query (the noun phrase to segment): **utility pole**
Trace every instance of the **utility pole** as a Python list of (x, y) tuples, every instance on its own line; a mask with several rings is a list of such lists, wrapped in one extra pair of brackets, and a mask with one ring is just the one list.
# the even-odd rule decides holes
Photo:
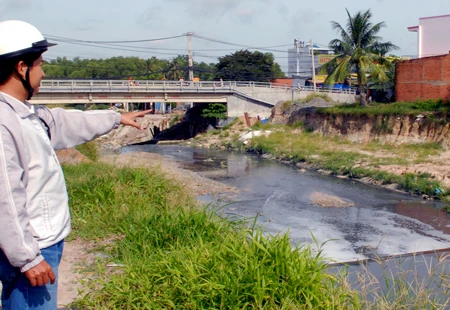
[(193, 81), (193, 61), (192, 48), (192, 44), (191, 39), (193, 34), (192, 32), (188, 32), (187, 34), (188, 40), (188, 62), (189, 76), (188, 80), (191, 81)]
[(312, 61), (312, 65), (313, 83), (313, 89), (315, 93), (316, 91), (316, 83), (315, 66), (314, 52), (314, 48), (313, 43), (311, 38), (310, 40), (310, 46)]
[(296, 49), (296, 72), (297, 78), (300, 74), (300, 66), (299, 62), (300, 44), (300, 40), (298, 39), (294, 39), (294, 45)]

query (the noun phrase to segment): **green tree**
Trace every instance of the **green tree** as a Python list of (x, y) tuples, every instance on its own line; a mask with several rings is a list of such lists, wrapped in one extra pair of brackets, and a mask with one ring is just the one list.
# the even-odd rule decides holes
[(342, 81), (347, 78), (352, 72), (356, 72), (361, 105), (367, 106), (367, 86), (368, 76), (371, 76), (378, 81), (382, 82), (388, 80), (387, 71), (389, 71), (389, 63), (384, 56), (390, 51), (399, 48), (390, 42), (381, 42), (381, 37), (377, 36), (379, 32), (385, 25), (384, 21), (373, 25), (371, 21), (372, 15), (370, 11), (362, 12), (358, 12), (352, 17), (347, 9), (348, 18), (346, 27), (341, 26), (338, 22), (332, 21), (332, 28), (340, 34), (341, 39), (335, 39), (330, 42), (329, 46), (334, 49), (337, 56), (321, 69), (322, 74), (328, 70), (329, 74), (324, 84), (331, 85), (338, 81)]
[(178, 80), (181, 78), (187, 80), (188, 76), (187, 75), (187, 61), (185, 57), (183, 56), (177, 56), (169, 63), (166, 75), (166, 78), (170, 80)]
[(278, 64), (274, 62), (274, 56), (270, 53), (262, 53), (258, 51), (251, 52), (247, 50), (241, 50), (229, 55), (219, 58), (219, 63), (216, 65), (217, 69), (217, 78), (222, 78), (225, 80), (252, 81), (267, 82), (276, 78), (283, 77), (285, 76)]
[(227, 118), (226, 114), (227, 110), (227, 108), (224, 104), (220, 103), (210, 103), (206, 105), (208, 106), (202, 108), (201, 116), (205, 118), (221, 119), (225, 119)]
[(216, 64), (212, 63), (208, 64), (204, 62), (198, 63), (194, 61), (194, 76), (198, 77), (202, 81), (210, 81), (214, 80), (217, 74), (216, 71)]
[[(378, 79), (377, 76), (370, 76), (368, 83), (371, 89), (375, 89), (378, 92), (383, 94), (391, 90), (395, 90), (395, 73), (396, 63), (403, 60), (401, 57), (391, 55), (386, 57), (386, 59), (388, 62), (386, 65), (387, 69), (386, 74), (387, 79), (381, 80)], [(390, 99), (387, 98), (383, 98), (382, 101), (383, 102)]]

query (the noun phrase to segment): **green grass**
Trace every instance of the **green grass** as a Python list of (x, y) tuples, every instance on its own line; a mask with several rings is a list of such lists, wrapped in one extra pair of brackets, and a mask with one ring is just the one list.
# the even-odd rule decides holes
[[(373, 116), (380, 115), (392, 115), (403, 116), (416, 115), (422, 113), (446, 117), (450, 109), (450, 101), (441, 99), (437, 100), (431, 100), (412, 102), (398, 102), (387, 104), (373, 104), (367, 107), (364, 107), (358, 104), (341, 105), (330, 108), (317, 108), (317, 112), (322, 114), (333, 115)], [(427, 118), (433, 119), (433, 115)]]
[(182, 116), (180, 115), (175, 115), (169, 122), (169, 128), (179, 123), (182, 118)]
[(221, 128), (225, 131), (228, 130), (236, 124), (237, 124), (239, 120), (236, 116), (231, 122)]
[[(397, 146), (372, 143), (368, 144), (361, 144), (361, 150), (379, 150), (390, 154), (386, 157), (369, 156), (359, 152), (346, 150), (353, 144), (349, 141), (338, 137), (325, 137), (316, 133), (306, 132), (294, 133), (286, 126), (280, 126), (268, 137), (261, 136), (252, 139), (249, 149), (261, 154), (268, 153), (282, 160), (289, 160), (294, 163), (305, 162), (315, 167), (328, 170), (335, 174), (346, 175), (353, 178), (359, 178), (368, 177), (372, 178), (382, 185), (396, 183), (403, 190), (413, 194), (424, 194), (436, 197), (436, 189), (443, 189), (439, 182), (429, 176), (410, 174), (398, 175), (382, 171), (373, 167), (384, 164), (390, 164), (409, 165), (408, 157), (414, 155), (414, 162), (425, 162), (428, 156), (437, 155), (442, 148), (439, 144), (434, 143), (422, 144), (406, 144)], [(441, 191), (437, 197), (443, 199), (449, 195), (449, 191)], [(360, 163), (368, 162), (372, 163), (366, 167), (361, 167)]]
[(84, 155), (89, 159), (93, 161), (97, 161), (99, 157), (98, 147), (97, 146), (95, 141), (92, 141), (76, 146), (76, 150), (77, 150)]
[(308, 102), (316, 98), (321, 98), (328, 102), (330, 102), (332, 101), (330, 97), (328, 95), (324, 94), (316, 93), (311, 93), (313, 94), (309, 94), (306, 98), (301, 101), (306, 102)]
[[(99, 261), (95, 276), (84, 283), (87, 295), (82, 296), (74, 303), (75, 307), (94, 309), (345, 309), (358, 308), (356, 295), (339, 284), (338, 279), (326, 272), (327, 268), (321, 257), (321, 251), (315, 252), (308, 246), (292, 247), (288, 235), (267, 236), (251, 222), (227, 220), (218, 215), (218, 210), (199, 208), (193, 198), (177, 185), (168, 180), (159, 172), (127, 168), (120, 169), (104, 164), (90, 163), (64, 167), (70, 199), (73, 224), (72, 237), (97, 241), (101, 245), (103, 240), (115, 240), (112, 245), (102, 249), (108, 253), (106, 261)], [(123, 267), (113, 272), (104, 267), (109, 262), (123, 264)]]

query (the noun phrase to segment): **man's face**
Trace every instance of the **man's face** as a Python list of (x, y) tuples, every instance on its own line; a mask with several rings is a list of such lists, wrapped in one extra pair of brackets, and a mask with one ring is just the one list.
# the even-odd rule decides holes
[(29, 75), (29, 81), (35, 92), (37, 92), (39, 89), (40, 84), (41, 80), (45, 77), (45, 75), (42, 69), (43, 60), (42, 55), (39, 58), (34, 61), (32, 67), (30, 68)]

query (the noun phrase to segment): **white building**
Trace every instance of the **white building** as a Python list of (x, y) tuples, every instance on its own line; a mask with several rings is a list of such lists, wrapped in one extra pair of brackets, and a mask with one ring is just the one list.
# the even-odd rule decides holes
[(419, 25), (417, 26), (408, 27), (409, 32), (417, 32), (418, 52), (418, 58), (448, 54), (450, 50), (450, 15), (441, 15), (443, 16), (424, 17), (419, 19)]

